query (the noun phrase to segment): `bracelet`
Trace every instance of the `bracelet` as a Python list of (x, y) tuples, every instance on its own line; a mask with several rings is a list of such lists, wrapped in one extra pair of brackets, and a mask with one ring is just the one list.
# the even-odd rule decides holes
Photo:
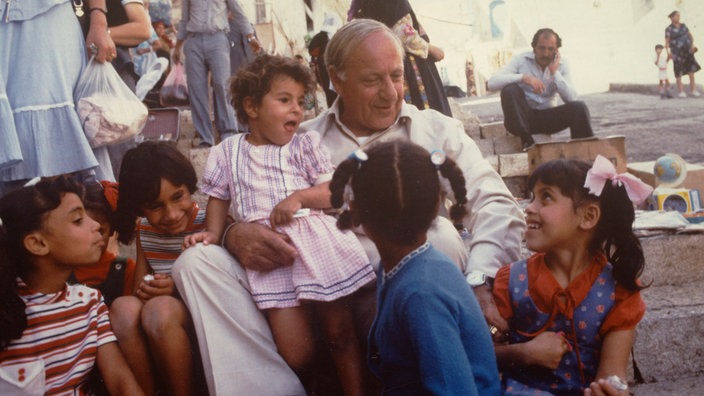
[(108, 11), (107, 8), (94, 7), (89, 9), (89, 13), (91, 13), (94, 11), (99, 11), (103, 13), (106, 17), (107, 18)]

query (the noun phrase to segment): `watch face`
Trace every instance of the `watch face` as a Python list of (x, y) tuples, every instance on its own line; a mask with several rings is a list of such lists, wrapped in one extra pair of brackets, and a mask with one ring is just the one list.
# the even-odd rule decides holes
[(467, 282), (472, 286), (479, 286), (483, 284), (485, 284), (485, 280), (486, 278), (485, 274), (478, 272), (471, 272), (467, 277)]

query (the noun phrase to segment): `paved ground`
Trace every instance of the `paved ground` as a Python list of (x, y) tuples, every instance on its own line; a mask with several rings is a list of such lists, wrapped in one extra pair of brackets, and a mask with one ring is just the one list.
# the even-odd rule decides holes
[[(590, 110), (594, 132), (598, 136), (625, 135), (627, 162), (651, 161), (668, 152), (679, 154), (689, 163), (704, 163), (704, 96), (697, 98), (690, 97), (682, 99), (660, 99), (657, 94), (649, 93), (649, 87), (636, 86), (623, 88), (633, 92), (611, 92), (592, 94), (582, 96)], [(502, 121), (503, 117), (498, 96), (477, 98), (466, 98), (458, 100), (462, 105), (463, 110), (469, 110), (483, 122)], [(558, 136), (568, 138), (569, 132), (561, 132)]]

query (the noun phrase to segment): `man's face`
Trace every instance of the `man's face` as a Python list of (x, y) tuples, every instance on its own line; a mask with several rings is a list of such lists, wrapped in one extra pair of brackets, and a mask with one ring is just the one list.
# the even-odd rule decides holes
[(369, 36), (352, 51), (345, 66), (344, 79), (332, 69), (330, 76), (336, 91), (342, 99), (342, 108), (341, 121), (354, 133), (358, 136), (368, 136), (375, 132), (383, 131), (393, 124), (400, 111), (403, 99), (404, 74), (403, 69), (403, 55), (393, 38), (382, 32), (378, 32)]
[(540, 66), (544, 68), (548, 66), (554, 59), (558, 51), (557, 44), (557, 39), (555, 35), (551, 33), (545, 33), (539, 36), (536, 46), (534, 48), (534, 52), (536, 61)]

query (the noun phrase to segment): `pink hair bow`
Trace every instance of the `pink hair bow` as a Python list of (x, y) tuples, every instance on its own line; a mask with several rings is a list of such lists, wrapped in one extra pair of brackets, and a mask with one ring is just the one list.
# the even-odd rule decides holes
[(612, 162), (600, 155), (597, 155), (592, 167), (587, 174), (584, 187), (588, 188), (589, 192), (594, 195), (600, 196), (607, 181), (610, 180), (613, 186), (622, 185), (625, 187), (628, 196), (633, 203), (637, 205), (640, 204), (649, 197), (653, 190), (653, 188), (636, 177), (627, 173), (618, 174)]

